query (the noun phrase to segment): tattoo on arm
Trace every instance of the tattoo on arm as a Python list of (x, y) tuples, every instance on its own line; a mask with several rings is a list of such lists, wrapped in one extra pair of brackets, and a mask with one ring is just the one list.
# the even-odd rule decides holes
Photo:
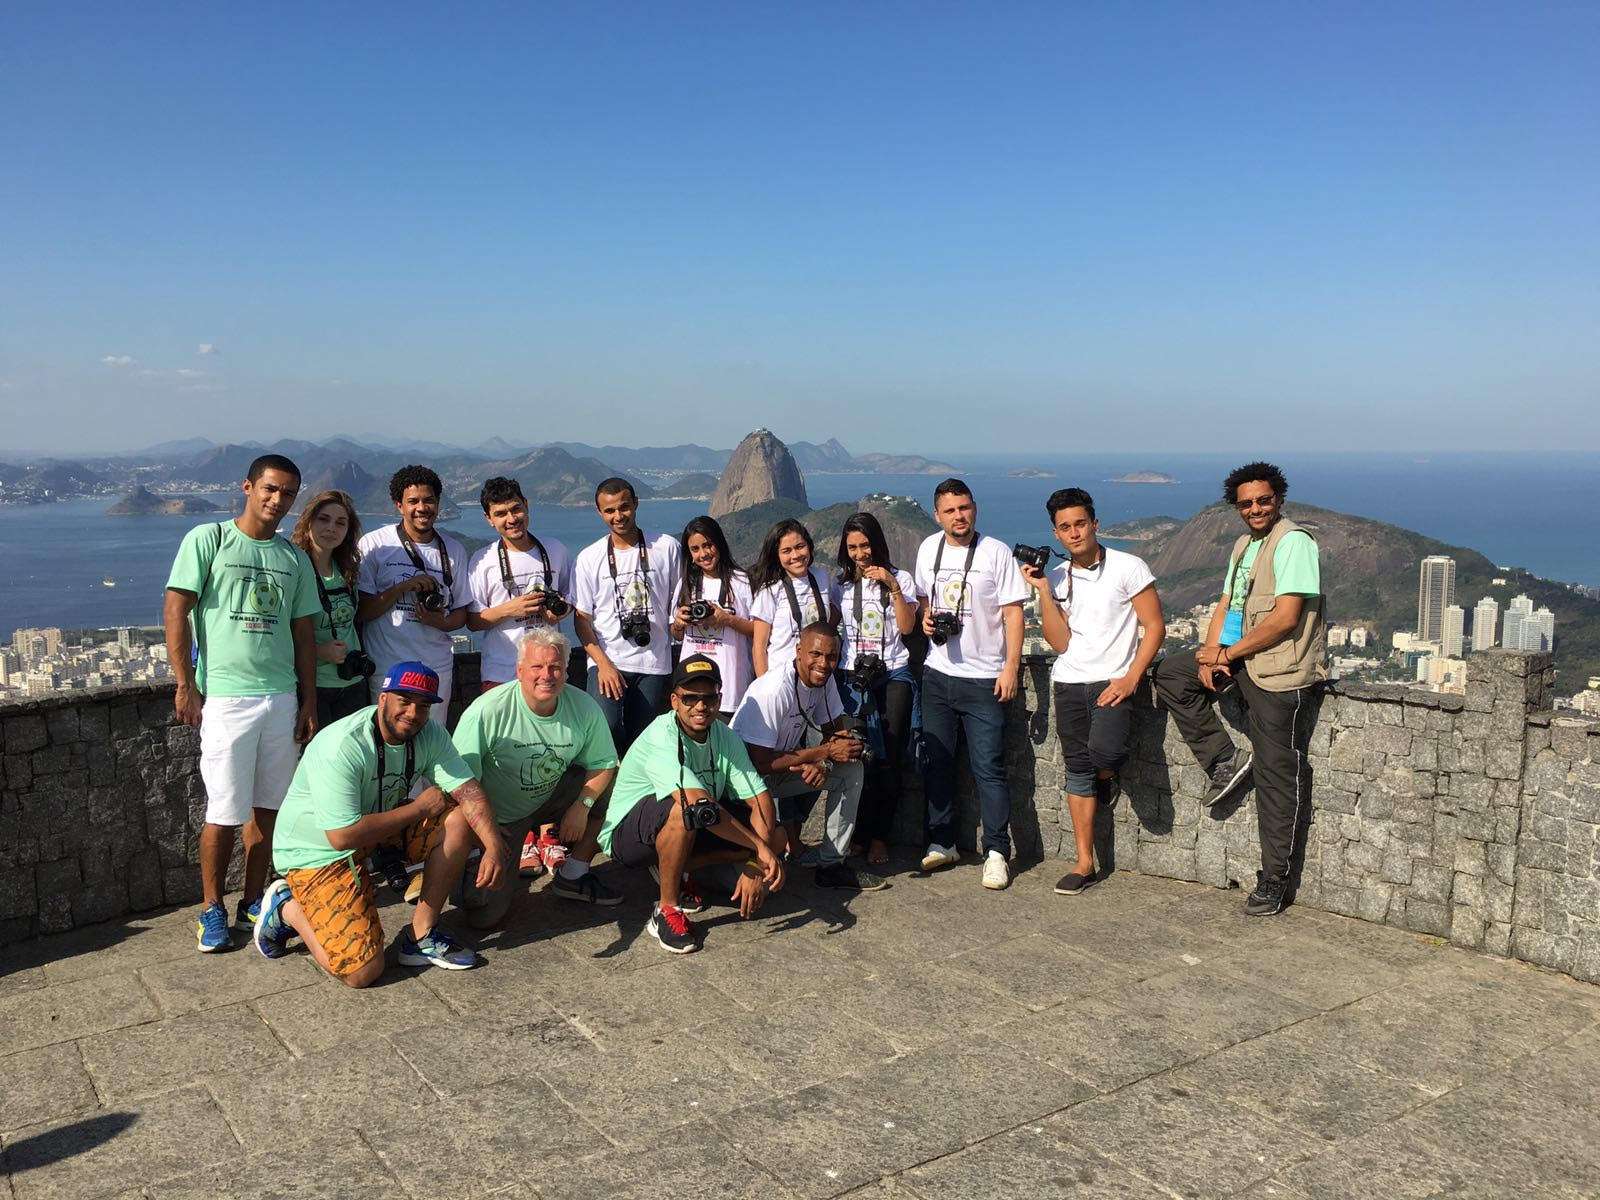
[(470, 780), (451, 793), (452, 798), (461, 809), (469, 825), (477, 836), (482, 846), (491, 847), (499, 835), (498, 826), (486, 794), (476, 780)]

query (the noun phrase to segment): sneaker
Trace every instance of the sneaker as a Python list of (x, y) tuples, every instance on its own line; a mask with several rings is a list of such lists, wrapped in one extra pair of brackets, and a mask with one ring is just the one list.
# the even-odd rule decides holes
[(1258, 870), (1256, 886), (1246, 901), (1245, 908), (1246, 915), (1275, 915), (1282, 912), (1286, 904), (1288, 885), (1287, 879), (1274, 876), (1269, 876)]
[[(707, 906), (704, 897), (692, 875), (685, 871), (680, 884), (678, 910), (688, 914), (697, 914), (704, 911)], [(649, 871), (654, 881), (659, 885), (659, 867), (651, 864)]]
[(420, 900), (423, 888), (423, 872), (419, 870), (410, 876), (403, 893), (405, 902), (414, 905)]
[(568, 848), (554, 834), (540, 837), (537, 842), (537, 849), (541, 863), (548, 870), (554, 872), (568, 859)]
[(404, 895), (409, 885), (403, 854), (399, 847), (391, 845), (379, 845), (371, 852), (370, 861), (375, 871), (382, 876), (390, 888), (399, 894)]
[(261, 897), (248, 903), (242, 898), (237, 905), (234, 920), (234, 927), (247, 932), (253, 929), (258, 920), (261, 906)]
[(623, 898), (621, 893), (601, 882), (591, 869), (576, 879), (570, 879), (559, 872), (553, 873), (548, 889), (560, 897), (604, 907), (619, 905)]
[(982, 886), (991, 890), (1002, 890), (1008, 887), (1010, 880), (1008, 864), (1005, 857), (998, 851), (991, 850), (987, 853), (982, 874)]
[(253, 931), (253, 941), (260, 953), (267, 958), (281, 957), (286, 953), (288, 940), (295, 935), (293, 930), (280, 916), (282, 908), (292, 896), (289, 886), (285, 880), (279, 879), (270, 884), (262, 898)]
[(699, 948), (695, 928), (680, 908), (656, 904), (645, 930), (653, 936), (664, 949), (673, 954), (685, 954), (693, 952)]
[(820, 865), (815, 872), (815, 881), (818, 887), (858, 891), (877, 891), (886, 889), (890, 884), (882, 877), (869, 871), (855, 869), (843, 862)]
[(1202, 801), (1204, 806), (1211, 807), (1221, 802), (1236, 790), (1250, 769), (1252, 757), (1249, 752), (1237, 749), (1230, 757), (1216, 764), (1210, 772), (1211, 784)]
[(1057, 894), (1068, 895), (1076, 895), (1095, 882), (1097, 877), (1093, 872), (1086, 874), (1074, 871), (1066, 875), (1056, 883), (1054, 890)]
[(959, 855), (955, 848), (931, 843), (921, 861), (922, 871), (929, 872), (959, 863)]
[(818, 868), (822, 866), (820, 846), (804, 846), (795, 861), (800, 868)]
[(420, 939), (415, 939), (408, 927), (404, 932), (400, 943), (398, 961), (403, 966), (435, 966), (450, 970), (465, 970), (481, 966), (484, 961), (474, 950), (459, 945), (445, 932), (436, 928)]
[(524, 878), (536, 877), (545, 870), (539, 851), (538, 837), (535, 831), (530, 830), (521, 848), (519, 864), (519, 875)]
[(203, 908), (199, 916), (197, 926), (197, 949), (201, 952), (211, 953), (232, 948), (232, 939), (226, 910), (220, 902), (213, 902)]
[(1098, 803), (1101, 807), (1108, 808), (1114, 807), (1121, 795), (1120, 776), (1114, 775), (1109, 777), (1097, 777), (1094, 785), (1095, 795)]

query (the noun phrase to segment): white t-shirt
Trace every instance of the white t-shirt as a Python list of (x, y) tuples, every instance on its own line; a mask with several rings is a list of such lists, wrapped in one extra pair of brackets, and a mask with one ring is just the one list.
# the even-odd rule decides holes
[[(809, 568), (809, 575), (816, 585), (816, 590), (805, 580), (787, 577), (800, 608), (801, 622), (797, 627), (783, 579), (764, 588), (753, 597), (751, 614), (753, 619), (766, 622), (771, 628), (767, 649), (768, 670), (792, 658), (801, 628), (818, 620), (828, 621), (830, 608), (838, 603), (837, 589), (828, 573), (819, 566), (814, 565)], [(817, 597), (820, 592), (822, 611), (817, 610)]]
[[(610, 534), (580, 551), (574, 566), (574, 606), (591, 618), (599, 646), (619, 671), (666, 676), (671, 670), (671, 623), (681, 571), (681, 549), (676, 538), (660, 534), (647, 542), (648, 580), (639, 572), (639, 546), (615, 551), (616, 577), (613, 582), (607, 551)], [(641, 648), (621, 637), (622, 614), (648, 610), (651, 630), (650, 644)]]
[(730, 727), (744, 742), (780, 752), (786, 752), (804, 745), (808, 724), (820, 728), (844, 714), (841, 699), (832, 675), (820, 688), (811, 688), (799, 682), (793, 659), (781, 666), (776, 666), (751, 684), (733, 717)]
[[(702, 653), (717, 662), (722, 678), (722, 709), (731, 712), (737, 707), (753, 678), (751, 639), (725, 626), (713, 628), (690, 625), (685, 627), (682, 643), (682, 657)], [(703, 578), (701, 597), (727, 609), (739, 618), (750, 619), (753, 597), (746, 572), (734, 570), (729, 581), (730, 604), (721, 606), (722, 585), (720, 580)], [(699, 577), (699, 569), (691, 564), (685, 570)]]
[[(520, 596), (537, 586), (554, 587), (571, 605), (573, 593), (572, 561), (564, 544), (554, 538), (538, 538), (550, 560), (548, 574), (536, 547), (523, 551), (507, 548), (507, 560), (515, 595)], [(506, 682), (515, 677), (517, 652), (528, 629), (546, 624), (540, 617), (504, 618), (482, 634), (481, 673), (484, 682)], [(500, 539), (474, 553), (467, 569), (469, 608), (475, 615), (511, 600), (502, 572), (499, 551)], [(573, 625), (570, 613), (555, 626), (572, 639)]]
[[(376, 595), (419, 574), (429, 574), (445, 593), (447, 612), (468, 604), (467, 571), (469, 559), (461, 543), (437, 528), (432, 542), (412, 544), (427, 570), (419, 572), (400, 540), (398, 525), (389, 524), (364, 534), (358, 544), (361, 554), (357, 584), (359, 592)], [(363, 625), (362, 646), (376, 663), (378, 680), (393, 663), (410, 660), (420, 661), (441, 672), (453, 667), (451, 635), (421, 623), (415, 616), (419, 593), (408, 592), (387, 612)], [(440, 556), (441, 544), (450, 562), (452, 583), (447, 585)]]
[(1152, 574), (1141, 557), (1102, 546), (1102, 565), (1086, 570), (1063, 561), (1047, 573), (1051, 591), (1067, 617), (1071, 635), (1066, 651), (1056, 658), (1051, 671), (1051, 681), (1069, 683), (1109, 681), (1125, 674), (1133, 663), (1139, 639), (1139, 622), (1130, 600), (1155, 582)]
[[(857, 652), (877, 653), (890, 671), (909, 666), (910, 654), (896, 623), (894, 599), (891, 595), (885, 608), (882, 586), (867, 580), (861, 592), (861, 615), (859, 624), (855, 616), (855, 598), (863, 581), (858, 578), (852, 585), (838, 584), (838, 602), (842, 615), (842, 634), (841, 669), (853, 670)], [(915, 583), (909, 573), (896, 569), (892, 575), (908, 603), (915, 607), (917, 594)]]
[[(998, 676), (1006, 663), (1002, 606), (1023, 603), (1030, 591), (1009, 548), (993, 537), (979, 536), (970, 571), (966, 570), (968, 547), (945, 545), (943, 531), (927, 537), (919, 548), (914, 577), (918, 594), (927, 598), (930, 611), (960, 612), (963, 623), (962, 633), (942, 646), (931, 644), (925, 666), (954, 677), (991, 679)], [(940, 561), (936, 579), (934, 568), (936, 556)], [(965, 575), (966, 595), (962, 596), (962, 583)]]

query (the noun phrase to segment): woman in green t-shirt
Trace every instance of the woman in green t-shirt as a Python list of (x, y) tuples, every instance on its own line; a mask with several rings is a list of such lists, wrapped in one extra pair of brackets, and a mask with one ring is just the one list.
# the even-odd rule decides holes
[(366, 680), (374, 665), (362, 651), (355, 622), (357, 599), (356, 583), (361, 525), (349, 494), (336, 490), (323, 491), (305, 506), (290, 539), (309, 556), (315, 569), (322, 611), (315, 621), (317, 667), (318, 725), (319, 729), (364, 707), (367, 701)]

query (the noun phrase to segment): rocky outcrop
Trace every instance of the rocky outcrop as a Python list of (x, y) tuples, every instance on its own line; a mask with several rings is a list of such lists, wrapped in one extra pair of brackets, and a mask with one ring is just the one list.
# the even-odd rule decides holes
[(109, 507), (106, 515), (131, 516), (194, 514), (224, 511), (222, 507), (212, 502), (192, 496), (159, 496), (151, 492), (142, 485), (138, 485), (126, 496)]
[(805, 484), (800, 469), (786, 446), (767, 429), (758, 429), (745, 437), (735, 450), (722, 474), (708, 511), (715, 518), (734, 511), (778, 499), (807, 503)]

